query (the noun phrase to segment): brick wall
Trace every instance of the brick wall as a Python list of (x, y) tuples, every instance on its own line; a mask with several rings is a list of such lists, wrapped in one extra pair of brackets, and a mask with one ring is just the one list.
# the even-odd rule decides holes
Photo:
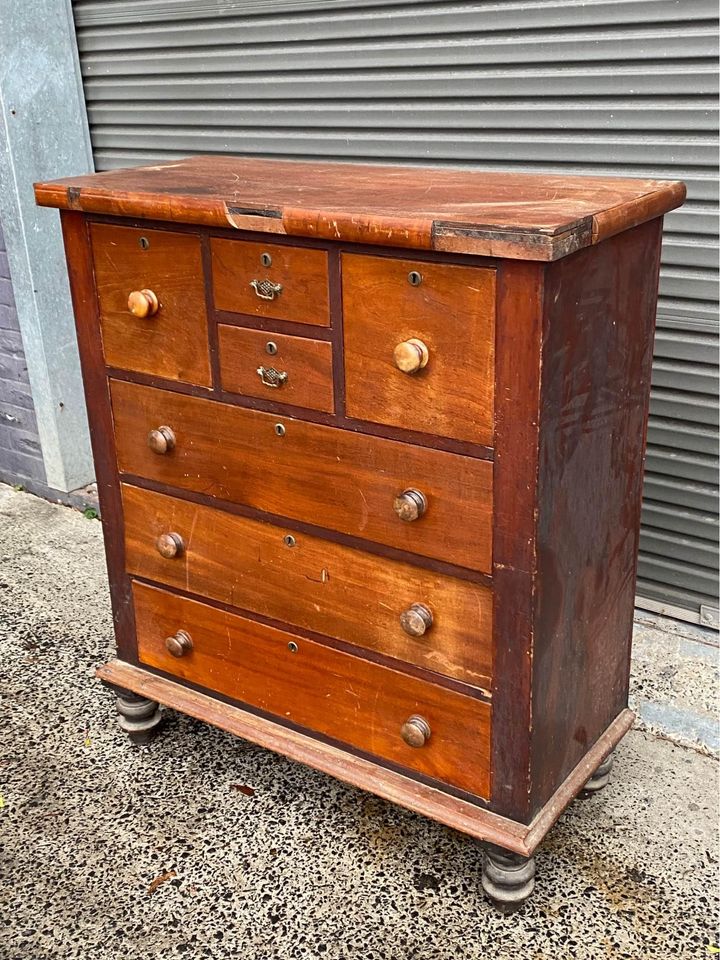
[(27, 371), (2, 231), (0, 223), (0, 481), (33, 487), (44, 486), (46, 479), (37, 430), (37, 425)]

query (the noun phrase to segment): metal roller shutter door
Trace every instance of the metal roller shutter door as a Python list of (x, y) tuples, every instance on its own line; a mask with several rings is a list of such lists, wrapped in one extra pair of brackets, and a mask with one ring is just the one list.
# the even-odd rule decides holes
[(717, 609), (718, 473), (717, 178), (717, 4), (708, 0), (565, 0), (561, 2), (415, 2), (283, 0), (76, 0), (73, 5), (95, 160), (99, 170), (203, 152), (465, 164), (482, 168), (679, 178), (688, 182), (688, 203), (667, 217), (654, 374), (638, 592), (649, 606), (661, 605), (688, 619), (711, 622)]

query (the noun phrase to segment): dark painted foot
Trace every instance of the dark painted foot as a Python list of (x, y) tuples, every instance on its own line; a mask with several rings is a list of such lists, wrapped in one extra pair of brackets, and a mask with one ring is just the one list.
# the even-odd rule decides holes
[(614, 757), (612, 753), (599, 765), (592, 777), (588, 781), (580, 794), (581, 799), (586, 799), (593, 796), (607, 785), (614, 762)]
[(487, 845), (485, 852), (482, 877), (482, 886), (486, 894), (496, 907), (503, 913), (511, 913), (521, 908), (533, 891), (535, 883), (535, 862), (533, 857), (526, 857), (508, 851), (493, 845)]
[(133, 743), (140, 744), (146, 744), (151, 740), (161, 721), (161, 716), (158, 703), (125, 690), (116, 691), (117, 699), (117, 709), (119, 717), (119, 725), (129, 736)]

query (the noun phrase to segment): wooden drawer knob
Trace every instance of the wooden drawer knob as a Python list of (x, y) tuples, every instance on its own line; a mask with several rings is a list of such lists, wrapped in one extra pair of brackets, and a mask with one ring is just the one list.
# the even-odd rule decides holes
[(427, 508), (427, 500), (423, 493), (415, 489), (407, 489), (395, 498), (393, 506), (396, 513), (400, 519), (406, 522), (410, 522), (418, 519), (423, 516)]
[(431, 731), (428, 722), (421, 716), (417, 715), (413, 715), (404, 723), (401, 729), (401, 735), (406, 744), (415, 748), (419, 748), (425, 745), (431, 736)]
[(150, 448), (155, 454), (162, 455), (166, 454), (174, 449), (176, 444), (176, 438), (173, 430), (169, 426), (163, 425), (155, 429), (151, 430), (148, 435), (147, 441)]
[(397, 345), (394, 350), (394, 358), (397, 368), (403, 372), (410, 374), (416, 373), (427, 365), (429, 358), (429, 352), (427, 346), (419, 339), (412, 338)]
[(191, 636), (185, 630), (178, 630), (175, 635), (170, 636), (165, 639), (165, 646), (168, 652), (173, 656), (178, 658), (183, 656), (193, 650), (193, 644)]
[(167, 559), (171, 559), (180, 556), (184, 550), (184, 543), (182, 537), (178, 534), (174, 532), (162, 534), (158, 537), (156, 543), (157, 549), (161, 556)]
[(432, 627), (433, 621), (433, 616), (432, 612), (425, 604), (419, 603), (413, 603), (410, 607), (403, 611), (400, 616), (400, 623), (402, 628), (409, 636), (418, 637), (423, 635)]
[(146, 318), (157, 313), (159, 306), (159, 302), (155, 293), (147, 288), (139, 291), (133, 291), (129, 294), (128, 301), (128, 309), (133, 316), (140, 318)]

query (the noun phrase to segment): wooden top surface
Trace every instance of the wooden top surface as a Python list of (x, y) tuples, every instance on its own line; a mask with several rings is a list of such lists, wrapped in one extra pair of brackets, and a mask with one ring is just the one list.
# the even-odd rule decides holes
[(555, 260), (669, 211), (683, 202), (686, 188), (682, 182), (615, 178), (491, 172), (445, 168), (264, 159), (250, 157), (198, 156), (153, 166), (112, 171), (34, 185), (37, 204), (88, 213), (163, 220), (292, 236), (534, 260)]

